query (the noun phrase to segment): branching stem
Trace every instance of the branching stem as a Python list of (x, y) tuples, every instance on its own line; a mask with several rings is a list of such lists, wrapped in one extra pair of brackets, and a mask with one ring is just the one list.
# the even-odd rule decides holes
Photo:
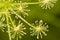
[[(27, 2), (25, 3), (21, 3), (22, 4), (30, 4), (28, 5), (40, 4), (40, 2), (29, 2), (31, 3)], [(13, 3), (11, 4), (16, 5), (20, 5), (20, 3)]]
[(19, 15), (15, 12), (12, 10), (16, 16), (17, 16), (23, 21), (27, 24), (32, 27), (35, 27), (32, 25)]
[(17, 14), (16, 14), (20, 19), (30, 26), (33, 27), (32, 25), (19, 15)]
[(9, 24), (8, 20), (9, 22), (8, 17), (8, 12), (6, 15), (6, 18), (8, 29), (9, 40), (13, 40), (11, 38), (10, 28)]
[(9, 18), (11, 22), (13, 27), (15, 27), (14, 23), (13, 22), (11, 17), (10, 16), (9, 14)]
[(23, 21), (30, 26), (33, 27), (33, 25), (32, 25), (19, 15), (16, 13), (14, 14), (17, 16)]

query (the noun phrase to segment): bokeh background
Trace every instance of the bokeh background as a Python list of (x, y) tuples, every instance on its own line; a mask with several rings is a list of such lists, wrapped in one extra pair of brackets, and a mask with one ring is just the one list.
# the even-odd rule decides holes
[[(46, 33), (49, 35), (45, 36), (43, 34), (43, 38), (41, 39), (42, 38), (38, 39), (39, 40), (60, 40), (60, 0), (56, 0), (58, 1), (54, 4), (55, 6), (49, 10), (50, 9), (45, 10), (43, 9), (38, 5), (28, 5), (29, 7), (27, 8), (31, 10), (29, 13), (28, 11), (29, 15), (30, 16), (27, 16), (23, 19), (25, 19), (30, 23), (35, 23), (33, 22), (37, 20), (41, 20), (41, 19), (49, 25), (49, 29), (48, 27), (49, 32)], [(36, 36), (32, 36), (34, 37), (30, 36), (30, 29), (29, 31), (30, 25), (29, 27), (26, 23), (25, 25), (27, 26), (24, 26), (28, 29), (25, 30), (27, 34), (27, 35), (21, 37), (23, 38), (18, 40), (37, 40), (36, 38)], [(6, 32), (2, 32), (0, 29), (0, 40), (8, 40), (8, 34)], [(23, 2), (37, 2), (39, 0), (20, 0)]]

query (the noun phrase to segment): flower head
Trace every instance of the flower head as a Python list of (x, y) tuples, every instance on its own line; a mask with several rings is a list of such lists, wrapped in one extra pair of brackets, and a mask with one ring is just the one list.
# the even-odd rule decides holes
[(0, 21), (0, 31), (1, 29), (3, 33), (6, 26), (3, 22)]
[(23, 31), (26, 29), (23, 24), (24, 23), (22, 23), (18, 25), (13, 28), (12, 29), (11, 33), (12, 31), (12, 38), (19, 37), (20, 39), (22, 35), (23, 37), (26, 33)]
[[(39, 35), (42, 39), (42, 34), (44, 34), (44, 36), (48, 35), (44, 32), (49, 31), (47, 30), (48, 26), (49, 25), (46, 25), (46, 22), (44, 25), (42, 20), (39, 21), (39, 22), (37, 21), (36, 20), (34, 25), (33, 23), (34, 27), (30, 28), (32, 30), (31, 35), (34, 36), (34, 35), (38, 37), (36, 38), (39, 39)], [(36, 24), (36, 25), (35, 26), (35, 24)]]
[(39, 0), (41, 4), (39, 5), (44, 9), (51, 9), (51, 7), (54, 7), (54, 2), (55, 4), (57, 0)]
[(23, 3), (21, 1), (17, 3), (20, 3), (18, 4), (17, 4), (17, 8), (16, 8), (18, 12), (19, 10), (19, 13), (25, 16), (26, 14), (28, 17), (28, 13), (26, 12), (31, 11), (27, 9), (28, 5)]

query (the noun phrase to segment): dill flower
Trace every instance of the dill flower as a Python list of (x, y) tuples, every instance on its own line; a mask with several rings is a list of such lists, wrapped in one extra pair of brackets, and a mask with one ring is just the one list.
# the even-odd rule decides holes
[(37, 38), (38, 40), (40, 36), (42, 39), (42, 33), (44, 36), (48, 35), (44, 32), (48, 31), (47, 27), (48, 29), (48, 25), (46, 25), (46, 22), (44, 25), (42, 20), (41, 19), (38, 23), (38, 21), (35, 21), (35, 24), (32, 24), (35, 26), (29, 29), (32, 30), (31, 35), (34, 36), (34, 35), (38, 37)]
[(21, 1), (17, 3), (16, 6), (17, 6), (16, 9), (18, 12), (24, 16), (27, 15), (28, 17), (28, 13), (27, 12), (31, 10), (27, 9), (28, 5), (23, 3)]
[(0, 31), (1, 29), (3, 33), (6, 26), (3, 22), (0, 21)]
[(40, 5), (42, 8), (43, 9), (51, 9), (51, 7), (54, 7), (54, 2), (55, 4), (57, 0), (38, 0), (40, 1)]
[(23, 24), (24, 23), (20, 23), (20, 24), (14, 27), (14, 29), (13, 27), (11, 31), (12, 35), (12, 38), (19, 37), (17, 38), (22, 38), (22, 35), (23, 37), (26, 33), (23, 31), (26, 29)]

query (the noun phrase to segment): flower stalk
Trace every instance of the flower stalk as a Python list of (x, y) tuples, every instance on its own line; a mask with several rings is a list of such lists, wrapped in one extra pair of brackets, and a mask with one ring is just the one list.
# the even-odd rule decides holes
[(11, 38), (10, 28), (9, 24), (9, 20), (8, 17), (9, 19), (8, 15), (9, 16), (7, 12), (6, 15), (7, 27), (8, 31), (7, 31), (9, 36), (9, 40), (13, 40)]
[(32, 27), (35, 27), (33, 26), (23, 18), (15, 12), (13, 13), (17, 16), (23, 21), (27, 24)]

